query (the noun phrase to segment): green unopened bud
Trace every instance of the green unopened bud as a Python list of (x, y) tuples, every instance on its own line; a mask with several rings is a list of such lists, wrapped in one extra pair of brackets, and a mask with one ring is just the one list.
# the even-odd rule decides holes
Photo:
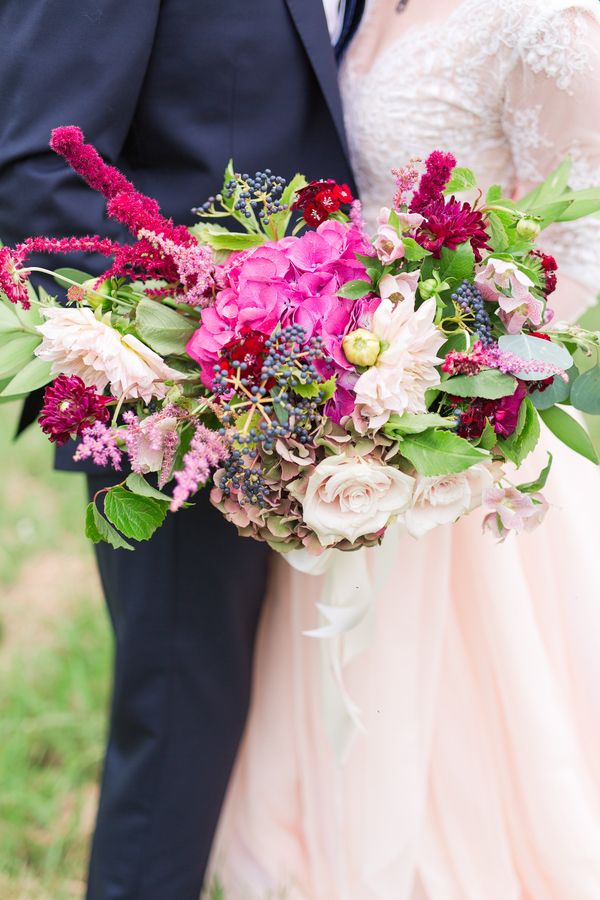
[(356, 366), (367, 367), (372, 366), (375, 364), (380, 353), (381, 347), (379, 339), (374, 333), (362, 328), (360, 328), (351, 332), (343, 338), (342, 347), (345, 355), (349, 362)]
[(419, 283), (419, 292), (422, 298), (426, 300), (435, 295), (436, 295), (439, 289), (439, 282), (433, 278), (429, 278)]
[(91, 278), (81, 284), (81, 287), (84, 292), (86, 304), (94, 309), (102, 305), (103, 302), (110, 293), (111, 284), (109, 280), (103, 281), (99, 286), (95, 287), (97, 279)]
[(517, 234), (522, 238), (526, 240), (533, 240), (538, 237), (541, 231), (541, 226), (535, 221), (531, 219), (523, 218), (518, 221), (516, 228)]

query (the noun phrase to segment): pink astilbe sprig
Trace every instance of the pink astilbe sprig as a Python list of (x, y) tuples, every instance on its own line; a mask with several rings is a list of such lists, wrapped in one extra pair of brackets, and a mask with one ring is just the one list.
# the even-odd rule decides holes
[(418, 187), (413, 195), (410, 207), (411, 212), (423, 213), (433, 202), (442, 198), (444, 190), (450, 179), (452, 171), (456, 164), (456, 159), (453, 154), (440, 151), (433, 151), (425, 162), (426, 171), (421, 177)]
[(114, 429), (100, 422), (97, 422), (83, 433), (82, 441), (78, 446), (73, 458), (77, 462), (90, 459), (98, 466), (105, 467), (109, 465), (116, 470), (120, 472), (122, 454), (117, 444), (117, 435)]
[(183, 469), (176, 472), (174, 476), (176, 483), (173, 493), (170, 508), (171, 512), (177, 511), (209, 478), (211, 469), (216, 468), (227, 456), (228, 448), (224, 439), (201, 424), (197, 424), (190, 448), (183, 458)]
[(448, 353), (442, 365), (442, 370), (450, 375), (476, 375), (484, 368), (494, 368), (505, 374), (515, 375), (536, 372), (543, 373), (547, 378), (558, 374), (563, 380), (568, 381), (568, 376), (562, 368), (554, 364), (539, 360), (526, 360), (512, 353), (501, 350), (497, 343), (485, 348), (478, 340), (468, 354), (455, 351)]
[(417, 165), (420, 161), (419, 159), (412, 159), (407, 165), (399, 169), (392, 169), (392, 174), (394, 177), (396, 185), (396, 190), (393, 201), (393, 206), (396, 211), (400, 211), (402, 207), (407, 201), (409, 194), (414, 190), (419, 178), (419, 173)]
[(176, 299), (180, 302), (196, 307), (206, 306), (213, 296), (215, 285), (214, 277), (215, 261), (211, 250), (194, 242), (193, 246), (185, 246), (179, 245), (169, 238), (143, 229), (139, 233), (140, 238), (146, 239), (156, 248), (173, 261), (177, 269), (178, 276), (183, 288), (183, 293), (177, 294)]

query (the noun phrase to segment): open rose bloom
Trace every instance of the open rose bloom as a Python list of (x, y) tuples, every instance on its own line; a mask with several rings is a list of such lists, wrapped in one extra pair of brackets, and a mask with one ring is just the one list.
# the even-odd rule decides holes
[[(600, 414), (598, 365), (580, 375), (572, 366), (574, 349), (598, 360), (599, 335), (565, 323), (552, 329), (556, 262), (533, 244), (542, 226), (600, 211), (600, 190), (568, 191), (568, 162), (540, 193), (516, 202), (495, 189), (472, 204), (455, 198), (453, 192), (477, 186), (473, 172), (457, 168), (453, 155), (435, 150), (419, 168), (415, 163), (390, 175), (391, 205), (382, 208), (373, 233), (366, 232), (350, 188), (330, 180), (308, 183), (298, 175), (290, 183), (266, 170), (248, 179), (229, 166), (223, 190), (201, 207), (198, 224), (190, 228), (173, 223), (119, 172), (105, 163), (76, 126), (53, 131), (51, 147), (106, 200), (107, 214), (129, 229), (133, 242), (122, 245), (103, 237), (33, 238), (0, 250), (0, 345), (14, 342), (14, 361), (0, 372), (3, 395), (20, 396), (47, 384), (40, 424), (52, 442), (79, 441), (75, 457), (123, 470), (123, 485), (110, 490), (102, 509), (89, 510), (88, 535), (121, 546), (150, 537), (169, 511), (177, 511), (207, 484), (213, 502), (243, 535), (267, 542), (280, 552), (303, 549), (312, 554), (377, 545), (392, 522), (401, 522), (415, 539), (485, 506), (485, 529), (499, 539), (532, 529), (548, 509), (542, 494), (551, 463), (532, 481), (519, 484), (518, 469), (540, 436), (540, 419), (571, 447), (597, 463), (594, 447), (580, 424), (563, 406)], [(90, 252), (106, 257), (106, 269), (99, 278), (73, 270), (56, 276), (62, 287), (55, 298), (33, 288), (31, 254)]]

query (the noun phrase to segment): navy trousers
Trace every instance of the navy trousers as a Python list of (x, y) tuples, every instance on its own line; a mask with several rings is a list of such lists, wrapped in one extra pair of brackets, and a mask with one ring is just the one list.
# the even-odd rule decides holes
[[(210, 505), (205, 492), (195, 506), (172, 515), (150, 541), (138, 544), (134, 552), (113, 549), (105, 544), (97, 545), (98, 563), (116, 637), (115, 678), (109, 739), (99, 811), (90, 864), (88, 900), (198, 900), (210, 846), (246, 716), (250, 692), (252, 652), (265, 587), (268, 553), (266, 545), (238, 538), (234, 528)], [(90, 497), (107, 484), (111, 475), (88, 475)]]

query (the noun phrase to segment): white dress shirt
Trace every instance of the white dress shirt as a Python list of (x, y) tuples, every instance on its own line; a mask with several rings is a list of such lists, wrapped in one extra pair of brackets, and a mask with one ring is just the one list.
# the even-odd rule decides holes
[(336, 45), (341, 35), (344, 19), (346, 0), (323, 0), (328, 25), (331, 38), (332, 45)]

